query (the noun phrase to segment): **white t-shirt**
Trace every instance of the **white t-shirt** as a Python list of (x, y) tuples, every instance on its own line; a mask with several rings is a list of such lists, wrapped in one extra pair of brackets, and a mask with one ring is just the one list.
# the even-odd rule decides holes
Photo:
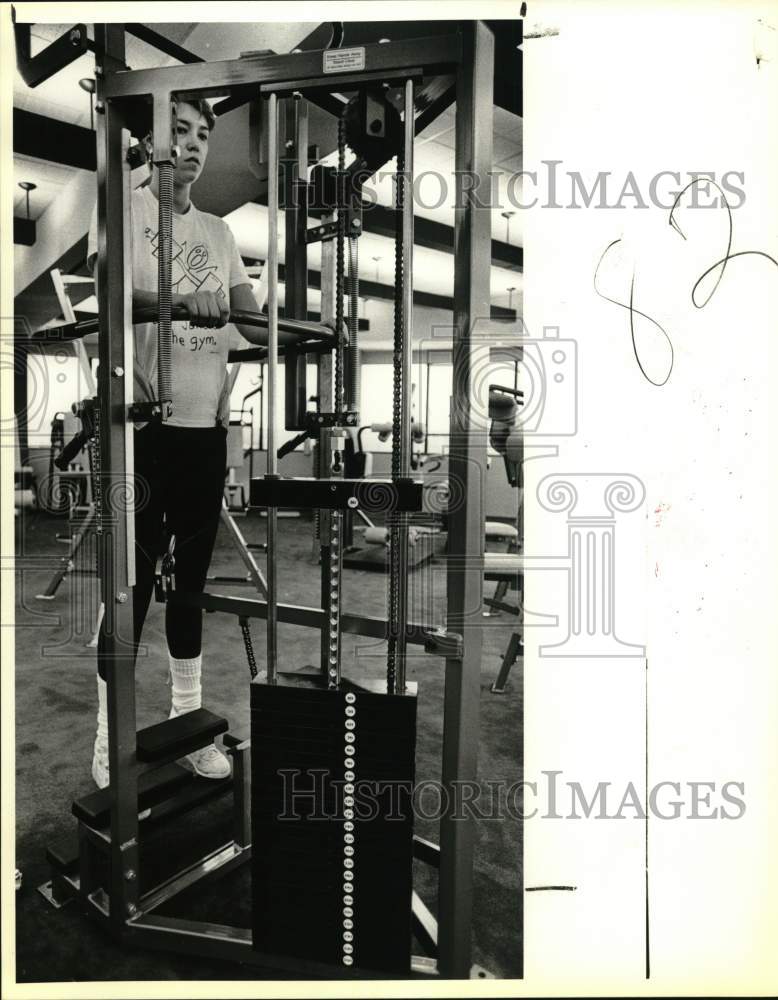
[[(172, 387), (172, 414), (168, 424), (181, 427), (211, 427), (218, 423), (227, 426), (229, 418), (226, 363), (229, 350), (246, 343), (232, 324), (218, 329), (193, 328), (185, 321), (172, 323), (171, 375)], [(238, 285), (251, 283), (243, 265), (235, 240), (227, 224), (217, 216), (201, 212), (192, 203), (184, 215), (173, 213), (172, 272), (172, 294), (184, 294), (209, 290), (229, 300), (229, 290)], [(159, 205), (149, 185), (133, 191), (131, 201), (131, 230), (133, 285), (135, 289), (156, 292), (158, 285), (157, 237)], [(135, 401), (154, 401), (157, 397), (157, 324), (137, 324), (134, 328), (135, 374)], [(88, 262), (97, 252), (97, 222), (95, 209), (88, 239)]]

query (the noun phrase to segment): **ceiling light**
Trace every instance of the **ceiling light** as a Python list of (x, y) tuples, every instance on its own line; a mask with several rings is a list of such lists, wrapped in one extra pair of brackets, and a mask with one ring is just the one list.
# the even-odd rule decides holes
[(26, 192), (26, 217), (28, 221), (30, 218), (30, 192), (36, 189), (38, 187), (35, 183), (27, 181), (22, 181), (17, 185)]
[(90, 114), (90, 128), (94, 131), (94, 113), (92, 96), (95, 92), (96, 86), (96, 81), (92, 78), (83, 78), (79, 80), (79, 87), (89, 94)]

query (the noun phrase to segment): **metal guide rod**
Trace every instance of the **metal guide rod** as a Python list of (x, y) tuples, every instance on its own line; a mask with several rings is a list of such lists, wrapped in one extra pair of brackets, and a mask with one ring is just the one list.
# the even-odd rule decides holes
[[(123, 412), (127, 413), (134, 400), (134, 378), (127, 375), (134, 369), (134, 335), (132, 321), (132, 294), (133, 284), (132, 229), (130, 222), (132, 191), (132, 179), (128, 161), (128, 155), (131, 139), (129, 131), (123, 128), (121, 135), (123, 215), (124, 223), (122, 238), (124, 273), (124, 287), (130, 291), (123, 298), (123, 368), (125, 376), (121, 381), (123, 389)], [(131, 421), (125, 421), (124, 428), (125, 471), (131, 478), (131, 488), (127, 490), (127, 501), (124, 505), (124, 529), (126, 544), (127, 586), (133, 588), (136, 584), (135, 530), (135, 501), (141, 490), (135, 479), (135, 457), (134, 453), (135, 431)]]
[[(340, 510), (331, 510), (320, 517), (322, 549), (322, 601), (327, 617), (326, 639), (322, 633), (322, 645), (328, 688), (333, 691), (341, 685), (341, 604), (343, 536), (344, 520)], [(338, 225), (335, 266), (335, 320), (337, 339), (335, 353), (334, 412), (340, 415), (347, 406), (344, 395), (343, 302), (345, 218), (344, 180), (345, 176), (345, 130), (343, 116), (338, 121), (337, 217)], [(333, 449), (340, 446), (340, 437), (334, 428), (320, 435), (319, 443), (322, 452), (321, 475), (332, 475), (331, 465)], [(323, 396), (320, 391), (320, 409)]]
[(348, 316), (349, 336), (349, 345), (347, 349), (347, 409), (351, 411), (359, 411), (361, 404), (361, 364), (358, 337), (359, 320), (358, 315), (359, 291), (359, 275), (358, 236), (349, 236), (349, 312)]
[(337, 226), (336, 243), (336, 293), (335, 316), (337, 339), (335, 353), (335, 399), (334, 412), (342, 413), (346, 406), (344, 395), (344, 346), (343, 342), (344, 324), (344, 252), (346, 213), (345, 196), (345, 121), (342, 114), (338, 121), (338, 164), (336, 176)]
[(413, 201), (413, 179), (414, 163), (413, 159), (414, 125), (414, 82), (409, 79), (405, 83), (404, 126), (404, 192), (402, 228), (403, 232), (403, 265), (404, 283), (402, 291), (403, 299), (403, 341), (402, 374), (403, 393), (402, 397), (400, 471), (401, 476), (407, 478), (411, 472), (411, 403), (412, 355), (414, 210)]
[(277, 430), (276, 407), (278, 365), (278, 117), (277, 98), (275, 94), (271, 94), (268, 100), (268, 214), (269, 232), (268, 255), (268, 405), (268, 440), (267, 475), (277, 475), (276, 434)]
[[(329, 614), (332, 603), (329, 557), (330, 522), (326, 512), (316, 508), (314, 515), (314, 549), (316, 557), (321, 562), (320, 589), (321, 606), (325, 613), (321, 626), (320, 641), (320, 667), (323, 676), (327, 677), (329, 668), (330, 636)], [(336, 248), (333, 241), (327, 241), (321, 247), (321, 322), (335, 323), (336, 260)], [(333, 412), (335, 408), (334, 393), (334, 351), (317, 357), (317, 393), (319, 397), (319, 408), (321, 412)], [(331, 475), (330, 430), (322, 429), (319, 433), (315, 453), (315, 478), (325, 478)], [(335, 221), (335, 212), (323, 218), (323, 222)]]
[[(172, 398), (172, 290), (172, 232), (174, 151), (171, 147), (172, 137), (175, 133), (176, 110), (173, 104), (167, 99), (163, 102), (157, 97), (159, 107), (155, 107), (154, 124), (159, 133), (154, 136), (154, 161), (158, 174), (159, 191), (158, 210), (158, 394), (161, 405), (161, 418), (164, 422), (169, 417)], [(162, 107), (169, 109), (169, 117), (162, 114)]]
[(158, 396), (162, 405), (162, 420), (166, 418), (168, 409), (163, 405), (172, 401), (171, 359), (172, 349), (171, 287), (173, 168), (171, 163), (160, 163), (157, 167), (159, 177), (158, 268)]
[[(268, 266), (268, 433), (267, 476), (277, 476), (277, 426), (276, 403), (278, 371), (278, 117), (277, 96), (271, 93), (268, 99), (268, 217), (269, 223)], [(277, 509), (272, 507), (267, 509), (267, 600), (268, 604), (267, 635), (267, 683), (276, 683), (277, 664)]]
[[(308, 195), (307, 186), (307, 161), (308, 147), (307, 102), (297, 93), (292, 97), (282, 101), (280, 112), (285, 125), (281, 159), (282, 198), (284, 206), (285, 250), (285, 316), (306, 320), (308, 303), (307, 274), (307, 245), (306, 236)], [(304, 354), (289, 352), (284, 359), (285, 405), (285, 426), (287, 430), (305, 430), (308, 402), (307, 379), (307, 359)]]

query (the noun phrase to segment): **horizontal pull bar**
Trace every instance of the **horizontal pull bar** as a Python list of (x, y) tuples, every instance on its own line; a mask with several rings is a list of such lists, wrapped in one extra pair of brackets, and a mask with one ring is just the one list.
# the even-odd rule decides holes
[[(330, 341), (334, 344), (336, 339), (334, 331), (329, 327), (316, 322), (279, 317), (278, 323), (279, 333), (285, 333), (301, 339), (315, 338)], [(228, 322), (235, 324), (267, 329), (268, 325), (268, 316), (262, 313), (240, 310), (231, 310)], [(134, 311), (133, 316), (134, 322), (156, 322), (156, 310), (154, 306)], [(176, 322), (188, 319), (186, 311), (183, 307), (177, 306), (172, 309), (172, 317)]]
[[(19, 333), (15, 333), (15, 342), (19, 345), (32, 344), (52, 344), (80, 339), (85, 336), (99, 331), (99, 318), (95, 317), (41, 330), (29, 336)], [(283, 318), (279, 318), (278, 323), (279, 333), (284, 335), (280, 343), (294, 343), (315, 340), (334, 346), (336, 341), (335, 332), (328, 326), (310, 321)], [(261, 313), (242, 310), (232, 310), (228, 322), (243, 326), (251, 326), (267, 330), (268, 317)], [(133, 323), (157, 322), (157, 311), (155, 307), (144, 307), (133, 311)], [(178, 306), (172, 309), (171, 317), (175, 321), (185, 321), (189, 317), (184, 307)]]

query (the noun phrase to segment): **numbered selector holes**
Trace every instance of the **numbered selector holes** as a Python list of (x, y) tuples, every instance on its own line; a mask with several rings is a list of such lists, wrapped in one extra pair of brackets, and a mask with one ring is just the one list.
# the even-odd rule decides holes
[(355, 733), (356, 697), (352, 691), (345, 694), (344, 747), (344, 826), (343, 869), (344, 890), (343, 903), (342, 962), (344, 966), (352, 966), (354, 961), (353, 955), (354, 927), (353, 895), (354, 885), (355, 826), (353, 821), (354, 817), (355, 771)]

